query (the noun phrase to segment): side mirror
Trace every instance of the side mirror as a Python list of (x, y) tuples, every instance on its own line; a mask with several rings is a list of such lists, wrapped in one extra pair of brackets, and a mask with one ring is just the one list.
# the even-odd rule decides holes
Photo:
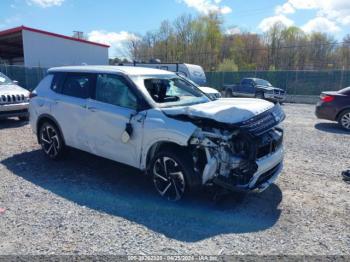
[(16, 85), (18, 85), (19, 82), (17, 80), (13, 80), (12, 83)]

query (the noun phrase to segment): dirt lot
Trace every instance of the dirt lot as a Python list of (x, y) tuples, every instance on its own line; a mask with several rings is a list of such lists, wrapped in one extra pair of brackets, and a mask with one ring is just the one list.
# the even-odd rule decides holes
[(39, 148), (29, 126), (14, 120), (0, 121), (0, 208), (5, 208), (0, 217), (0, 254), (199, 254), (350, 254), (350, 185), (342, 181), (340, 172), (350, 167), (349, 149), (350, 145), (350, 135), (343, 132), (333, 123), (316, 120), (313, 113), (314, 107), (309, 105), (288, 105), (284, 106), (287, 116), (284, 125), (286, 133), (285, 140), (286, 155), (284, 172), (277, 183), (261, 194), (251, 194), (242, 201), (229, 199), (217, 205), (212, 202), (208, 193), (202, 193), (181, 204), (171, 204), (159, 199), (148, 179), (135, 170), (77, 151), (72, 151), (65, 161), (55, 162), (47, 160)]

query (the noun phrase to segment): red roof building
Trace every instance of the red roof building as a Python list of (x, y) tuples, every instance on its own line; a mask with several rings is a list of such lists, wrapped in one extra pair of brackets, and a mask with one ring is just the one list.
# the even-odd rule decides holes
[(45, 68), (57, 66), (70, 65), (92, 64), (97, 65), (104, 65), (108, 64), (108, 50), (109, 46), (103, 44), (67, 36), (23, 26), (18, 27), (2, 31), (0, 31), (0, 63), (4, 63), (12, 65), (22, 65), (28, 67), (41, 67)]

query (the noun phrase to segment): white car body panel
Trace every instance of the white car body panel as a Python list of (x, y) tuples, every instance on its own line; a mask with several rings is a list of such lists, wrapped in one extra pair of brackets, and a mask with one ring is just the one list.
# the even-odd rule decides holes
[(147, 111), (147, 116), (144, 123), (144, 144), (142, 152), (142, 159), (140, 168), (143, 169), (146, 167), (147, 161), (146, 157), (149, 150), (155, 143), (160, 142), (172, 142), (181, 146), (187, 146), (189, 140), (197, 128), (195, 125), (189, 122), (180, 121), (175, 119), (169, 118), (159, 109), (151, 109)]
[(143, 126), (142, 122), (145, 116), (145, 114), (141, 112), (136, 116), (132, 118), (131, 123), (133, 127), (133, 131), (132, 138), (126, 143), (122, 143), (122, 135), (129, 120), (131, 115), (135, 115), (137, 111), (130, 109), (103, 103), (95, 100), (89, 99), (87, 101), (87, 112), (89, 116), (86, 127), (88, 131), (84, 139), (88, 145), (88, 151), (92, 153), (109, 159), (127, 164), (138, 168), (140, 164), (140, 153), (142, 144), (143, 132)]
[[(236, 139), (237, 130), (231, 131), (226, 130), (222, 131), (215, 125), (202, 129), (197, 123), (190, 121), (194, 118), (206, 119), (228, 124), (236, 124), (253, 118), (273, 108), (275, 104), (259, 99), (235, 98), (225, 98), (187, 106), (160, 107), (157, 103), (150, 104), (148, 108), (139, 112), (135, 110), (100, 102), (90, 98), (84, 99), (62, 95), (51, 90), (52, 75), (47, 75), (35, 90), (37, 96), (32, 99), (30, 105), (30, 123), (34, 132), (37, 132), (37, 124), (40, 117), (44, 115), (50, 115), (58, 124), (67, 145), (119, 162), (144, 170), (148, 167), (149, 161), (148, 157), (154, 146), (160, 143), (169, 142), (184, 147), (204, 147), (207, 158), (212, 163), (217, 163), (207, 167), (207, 175), (204, 181), (210, 181), (216, 174), (210, 171), (217, 171), (221, 175), (225, 175), (231, 168), (237, 168), (241, 160), (240, 156), (232, 155), (224, 147)], [(141, 93), (146, 101), (152, 99), (144, 85), (141, 76), (150, 75), (148, 76), (176, 77), (176, 75), (167, 71), (134, 67), (87, 66), (55, 68), (49, 70), (50, 73), (61, 72), (104, 73), (125, 75)], [(283, 156), (283, 146), (279, 146), (276, 151), (258, 159), (256, 163), (258, 168), (249, 183), (248, 189), (254, 189), (256, 182), (262, 174), (278, 165), (282, 166)], [(125, 132), (127, 122), (132, 125), (132, 133), (129, 141), (122, 141), (122, 137)], [(281, 173), (281, 168), (260, 188), (264, 189)], [(179, 116), (187, 116), (186, 120), (180, 120)], [(277, 123), (282, 120), (283, 116), (275, 119)], [(221, 170), (211, 170), (211, 167), (217, 167)], [(274, 112), (267, 112), (272, 118)], [(204, 95), (203, 99), (208, 100)], [(275, 108), (281, 110), (279, 106)], [(205, 121), (201, 125), (206, 125)]]
[(200, 104), (190, 106), (171, 108), (164, 108), (163, 110), (166, 114), (170, 115), (174, 115), (185, 114), (191, 116), (213, 119), (219, 122), (225, 123), (232, 124), (244, 121), (267, 110), (272, 108), (274, 106), (273, 103), (263, 100), (257, 99), (235, 98), (222, 98), (222, 99)]

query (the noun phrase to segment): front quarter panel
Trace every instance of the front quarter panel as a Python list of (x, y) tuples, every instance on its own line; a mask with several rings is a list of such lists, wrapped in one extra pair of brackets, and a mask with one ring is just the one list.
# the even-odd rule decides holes
[(144, 134), (142, 155), (141, 164), (141, 169), (145, 169), (147, 164), (147, 154), (153, 145), (158, 142), (172, 142), (177, 144), (181, 146), (188, 146), (188, 141), (197, 128), (193, 123), (187, 122), (182, 121), (167, 117), (160, 109), (151, 109), (147, 112), (147, 116), (144, 123)]

